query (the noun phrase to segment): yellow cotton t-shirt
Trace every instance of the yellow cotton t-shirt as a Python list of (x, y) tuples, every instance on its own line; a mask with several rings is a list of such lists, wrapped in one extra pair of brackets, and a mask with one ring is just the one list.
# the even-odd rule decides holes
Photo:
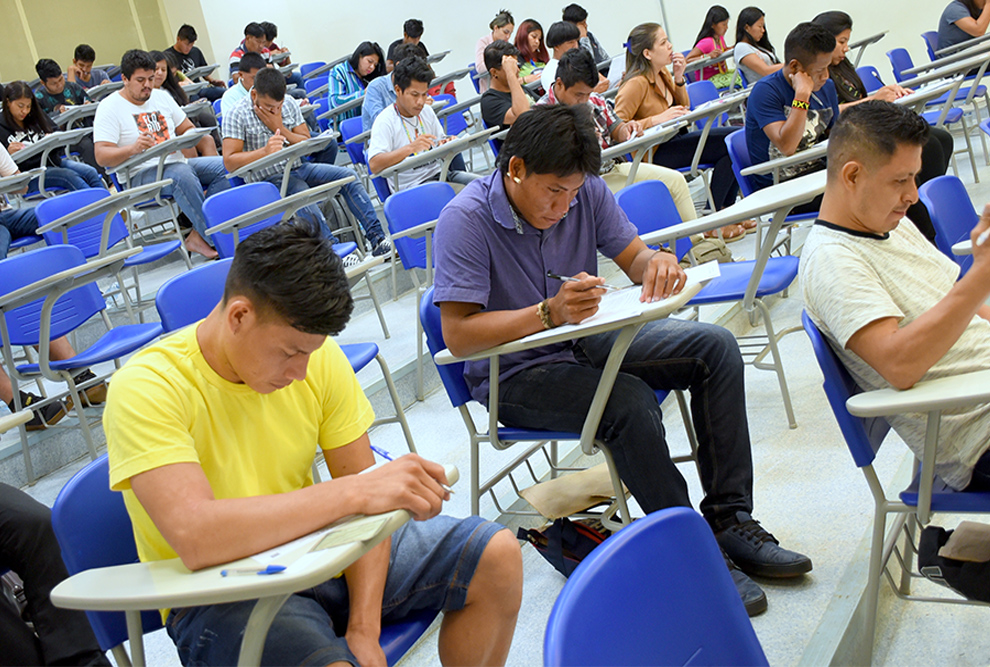
[(103, 421), (108, 444), (111, 489), (122, 491), (132, 523), (141, 562), (177, 557), (131, 491), (130, 478), (143, 472), (169, 464), (195, 462), (201, 465), (217, 499), (284, 493), (312, 485), (311, 466), (317, 446), (325, 450), (347, 445), (362, 436), (374, 421), (373, 411), (346, 357), (335, 342), (329, 339), (310, 358), (305, 379), (266, 395), (223, 379), (207, 364), (196, 339), (195, 324), (136, 354), (112, 379)]

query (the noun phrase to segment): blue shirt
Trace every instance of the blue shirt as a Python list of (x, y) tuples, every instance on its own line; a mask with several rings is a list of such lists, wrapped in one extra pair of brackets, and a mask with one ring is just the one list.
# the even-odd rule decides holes
[(972, 39), (974, 37), (954, 24), (960, 19), (973, 16), (962, 0), (953, 0), (944, 10), (939, 20), (938, 29), (937, 51)]
[[(751, 163), (755, 165), (784, 155), (770, 141), (763, 128), (775, 122), (786, 121), (792, 110), (791, 105), (794, 99), (794, 89), (786, 79), (782, 69), (757, 81), (747, 102), (745, 130), (748, 149)], [(819, 91), (813, 92), (809, 102), (810, 108), (807, 114), (805, 133), (796, 151), (804, 150), (824, 140), (839, 114), (839, 105), (834, 83), (830, 78)], [(759, 189), (773, 184), (773, 176), (769, 175), (752, 176), (753, 184)], [(781, 181), (817, 168), (816, 166), (800, 165), (797, 172), (782, 170)]]
[(397, 97), (395, 92), (391, 73), (377, 78), (370, 82), (366, 90), (361, 112), (362, 124), (362, 131), (368, 131), (372, 128), (374, 121), (383, 109), (396, 102)]
[[(459, 302), (480, 304), (484, 310), (495, 311), (532, 307), (557, 293), (562, 283), (545, 276), (548, 271), (568, 276), (585, 271), (597, 275), (597, 251), (612, 259), (625, 250), (638, 234), (601, 178), (590, 175), (571, 204), (567, 215), (547, 231), (536, 229), (515, 214), (506, 195), (502, 174), (497, 172), (469, 184), (440, 214), (434, 238), (435, 274), (434, 303)], [(534, 365), (561, 362), (576, 363), (572, 343), (566, 342), (502, 356), (500, 360), (500, 382)], [(474, 399), (487, 404), (489, 387), (489, 361), (476, 361), (465, 364), (465, 378)]]

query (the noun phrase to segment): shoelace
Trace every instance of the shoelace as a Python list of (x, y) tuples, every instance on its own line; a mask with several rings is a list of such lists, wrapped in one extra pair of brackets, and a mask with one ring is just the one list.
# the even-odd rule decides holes
[(742, 535), (748, 541), (760, 544), (770, 541), (779, 546), (779, 541), (770, 533), (763, 528), (754, 518), (733, 526), (729, 529)]

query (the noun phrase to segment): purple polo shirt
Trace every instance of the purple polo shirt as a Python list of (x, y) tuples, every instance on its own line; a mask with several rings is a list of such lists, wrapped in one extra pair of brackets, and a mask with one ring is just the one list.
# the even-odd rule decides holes
[[(474, 181), (443, 209), (439, 217), (434, 237), (435, 275), (434, 303), (459, 302), (480, 304), (485, 310), (513, 310), (533, 306), (554, 295), (561, 287), (561, 282), (545, 277), (548, 271), (562, 275), (573, 275), (584, 271), (593, 275), (598, 273), (596, 250), (613, 259), (637, 237), (636, 230), (616, 203), (614, 197), (600, 177), (590, 175), (572, 203), (568, 214), (549, 230), (539, 230), (514, 215), (504, 189), (503, 176), (497, 171), (487, 177)], [(502, 356), (500, 360), (500, 382), (531, 366), (557, 362), (578, 363), (573, 353), (574, 343), (566, 342)], [(473, 397), (484, 404), (488, 403), (489, 381), (489, 361), (466, 362), (465, 378)]]

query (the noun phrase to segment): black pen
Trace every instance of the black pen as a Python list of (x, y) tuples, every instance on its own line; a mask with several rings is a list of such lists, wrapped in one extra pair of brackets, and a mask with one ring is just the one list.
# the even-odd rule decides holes
[[(546, 275), (549, 278), (565, 282), (580, 282), (580, 279), (574, 277), (558, 275), (548, 271)], [(623, 288), (607, 284), (602, 284), (595, 287), (608, 290), (619, 290)]]

